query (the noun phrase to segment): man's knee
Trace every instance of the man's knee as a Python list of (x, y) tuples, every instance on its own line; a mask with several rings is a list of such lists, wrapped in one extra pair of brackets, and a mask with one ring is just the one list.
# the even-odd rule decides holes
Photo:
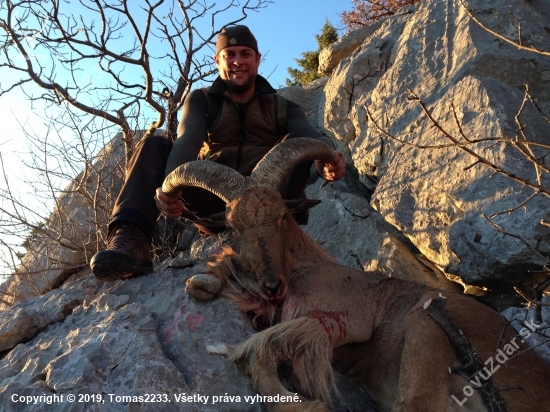
[(135, 147), (130, 163), (129, 168), (130, 172), (136, 168), (142, 168), (146, 166), (154, 166), (155, 169), (158, 168), (158, 173), (164, 175), (164, 170), (174, 142), (163, 136), (152, 135), (140, 140)]
[(139, 141), (135, 149), (141, 148), (146, 150), (165, 151), (169, 153), (171, 151), (173, 144), (172, 140), (161, 135), (152, 135), (144, 138)]

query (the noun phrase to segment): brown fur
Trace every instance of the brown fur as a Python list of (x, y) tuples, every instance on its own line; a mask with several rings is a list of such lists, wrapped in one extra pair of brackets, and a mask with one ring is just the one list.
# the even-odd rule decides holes
[[(245, 372), (251, 375), (255, 386), (263, 396), (289, 394), (278, 379), (277, 369), (280, 364), (291, 364), (302, 395), (311, 400), (299, 403), (267, 404), (269, 411), (327, 411), (330, 403), (330, 388), (334, 386), (333, 366), (357, 380), (384, 411), (486, 411), (478, 393), (473, 394), (460, 408), (450, 395), (463, 400), (462, 388), (471, 383), (457, 375), (449, 375), (448, 368), (459, 364), (449, 338), (423, 308), (425, 302), (443, 294), (448, 312), (474, 346), (478, 355), (483, 361), (495, 356), (497, 349), (518, 336), (499, 314), (479, 302), (459, 294), (435, 291), (427, 286), (341, 266), (305, 234), (291, 217), (277, 192), (264, 187), (252, 187), (227, 205), (227, 226), (233, 231), (235, 242), (234, 250), (227, 250), (211, 267), (212, 274), (225, 281), (224, 293), (231, 297), (240, 310), (251, 314), (257, 327), (269, 327), (253, 336), (233, 351), (230, 359), (244, 366)], [(550, 369), (526, 344), (521, 344), (522, 354), (509, 359), (494, 375), (493, 383), (505, 400), (508, 412), (540, 411), (550, 406)], [(227, 279), (233, 274), (245, 288), (244, 292), (230, 285)]]

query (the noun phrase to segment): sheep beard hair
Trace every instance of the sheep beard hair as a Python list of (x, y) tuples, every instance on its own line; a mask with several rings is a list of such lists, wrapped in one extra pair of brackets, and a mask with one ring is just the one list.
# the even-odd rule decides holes
[[(274, 365), (285, 363), (292, 365), (293, 372), (299, 383), (300, 391), (312, 399), (321, 399), (331, 405), (331, 387), (337, 395), (337, 392), (332, 364), (333, 351), (329, 336), (316, 320), (302, 315), (299, 302), (291, 295), (287, 295), (284, 302), (273, 303), (265, 300), (256, 291), (245, 288), (233, 262), (239, 258), (230, 246), (224, 246), (221, 253), (209, 264), (211, 273), (221, 279), (223, 284), (222, 295), (230, 298), (237, 308), (249, 317), (255, 330), (264, 332), (255, 334), (244, 343), (233, 348), (230, 360), (242, 365), (254, 352), (263, 364)], [(318, 263), (321, 259), (331, 263), (337, 263), (329, 254), (308, 237), (294, 221), (295, 225), (288, 226), (287, 235), (292, 237), (296, 255), (304, 257), (303, 250), (307, 250), (312, 261)], [(290, 252), (285, 259), (290, 273), (294, 263)], [(232, 275), (243, 288), (237, 287), (229, 280)], [(249, 365), (245, 373), (252, 374)], [(281, 324), (281, 317), (288, 320)]]

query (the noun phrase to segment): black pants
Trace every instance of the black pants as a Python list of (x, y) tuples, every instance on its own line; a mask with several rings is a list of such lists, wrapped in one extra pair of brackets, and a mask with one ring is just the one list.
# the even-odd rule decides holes
[[(165, 169), (168, 157), (172, 149), (173, 144), (170, 139), (160, 136), (149, 136), (137, 144), (128, 169), (123, 187), (115, 203), (111, 217), (110, 229), (115, 222), (126, 221), (134, 223), (152, 240), (159, 212), (154, 199), (156, 189), (162, 186), (165, 176)], [(204, 189), (196, 187), (187, 187), (182, 192), (182, 196), (189, 210), (195, 212), (197, 218), (205, 217), (225, 210), (225, 203), (219, 197)], [(302, 196), (308, 179), (311, 162), (305, 162), (297, 166), (282, 185), (281, 192), (284, 199), (295, 199)], [(307, 214), (295, 217), (299, 224), (307, 224)]]

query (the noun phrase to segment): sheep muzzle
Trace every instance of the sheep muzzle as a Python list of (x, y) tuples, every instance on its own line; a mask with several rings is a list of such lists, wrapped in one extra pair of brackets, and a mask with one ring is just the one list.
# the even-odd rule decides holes
[(273, 281), (263, 281), (261, 285), (261, 289), (260, 293), (263, 298), (273, 303), (279, 302), (283, 300), (286, 295), (287, 289), (287, 285), (285, 280), (278, 278)]

